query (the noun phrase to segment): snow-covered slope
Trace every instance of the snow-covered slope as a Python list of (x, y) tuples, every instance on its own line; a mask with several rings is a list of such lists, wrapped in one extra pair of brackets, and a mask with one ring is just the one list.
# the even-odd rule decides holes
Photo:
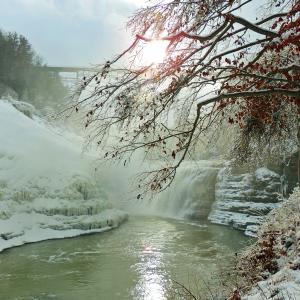
[(238, 265), (238, 269), (242, 274), (243, 282), (247, 285), (240, 290), (248, 290), (248, 293), (238, 299), (247, 300), (283, 300), (300, 299), (300, 193), (299, 188), (295, 188), (294, 192), (282, 206), (270, 212), (258, 233), (258, 239), (256, 243), (248, 248), (240, 257)]
[(11, 102), (0, 100), (0, 250), (13, 246), (45, 239), (66, 237), (98, 231), (102, 231), (119, 225), (127, 216), (123, 212), (113, 209), (98, 179), (99, 175), (95, 169), (93, 157), (89, 157), (81, 153), (81, 146), (77, 137), (69, 133), (62, 134), (56, 129), (32, 114), (32, 107), (23, 103)]

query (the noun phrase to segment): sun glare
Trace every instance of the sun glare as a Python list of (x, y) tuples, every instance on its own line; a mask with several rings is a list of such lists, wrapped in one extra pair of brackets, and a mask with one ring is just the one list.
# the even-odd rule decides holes
[(158, 41), (153, 41), (146, 44), (144, 50), (143, 48), (142, 58), (143, 64), (149, 65), (150, 64), (159, 64), (163, 62), (165, 57), (166, 57), (166, 52), (168, 44), (168, 42), (166, 41), (162, 41), (156, 40)]

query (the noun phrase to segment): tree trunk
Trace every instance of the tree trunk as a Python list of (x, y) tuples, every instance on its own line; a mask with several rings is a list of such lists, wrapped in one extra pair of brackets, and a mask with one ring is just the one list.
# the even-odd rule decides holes
[(298, 117), (298, 130), (297, 134), (298, 144), (298, 186), (300, 189), (300, 117)]

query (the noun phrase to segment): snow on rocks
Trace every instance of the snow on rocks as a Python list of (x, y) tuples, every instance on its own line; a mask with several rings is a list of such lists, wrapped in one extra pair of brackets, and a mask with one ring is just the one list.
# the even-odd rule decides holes
[(285, 267), (265, 281), (258, 282), (256, 287), (246, 296), (242, 297), (242, 300), (266, 300), (270, 299), (275, 300), (283, 300), (300, 299), (300, 272)]
[(36, 116), (37, 114), (37, 112), (34, 106), (28, 103), (20, 101), (10, 99), (8, 102), (12, 104), (17, 110), (21, 112), (25, 115), (30, 118), (33, 118), (35, 114)]
[(280, 176), (274, 172), (266, 168), (260, 168), (252, 173), (243, 173), (234, 171), (228, 164), (218, 174), (216, 183), (215, 200), (212, 210), (209, 216), (209, 220), (213, 223), (230, 226), (245, 231), (245, 234), (252, 236), (256, 236), (256, 232), (258, 225), (262, 223), (266, 214), (279, 205)]
[(281, 177), (276, 173), (264, 167), (263, 167), (256, 170), (255, 173), (256, 180), (264, 182), (275, 181)]
[(59, 215), (49, 216), (32, 212), (27, 214), (23, 212), (13, 214), (8, 220), (0, 220), (0, 252), (5, 249), (29, 243), (52, 239), (66, 238), (81, 235), (103, 232), (116, 227), (126, 220), (127, 216), (124, 212), (113, 209), (109, 210), (105, 210), (101, 213), (91, 216), (83, 215), (74, 217)]
[(0, 252), (7, 248), (31, 242), (54, 238), (61, 238), (96, 232), (100, 232), (117, 226), (127, 218), (127, 214), (113, 208), (102, 186), (94, 166), (94, 157), (82, 154), (80, 143), (75, 143), (80, 139), (70, 139), (71, 135), (63, 134), (38, 117), (34, 115), (34, 108), (24, 103), (16, 101), (6, 101), (0, 100)]
[(298, 187), (287, 201), (283, 203), (281, 207), (274, 210), (267, 216), (267, 220), (261, 227), (258, 234), (258, 241), (245, 252), (241, 256), (239, 262), (239, 269), (243, 271), (243, 277), (247, 277), (247, 282), (255, 282), (247, 293), (240, 298), (243, 300), (282, 300), (300, 299), (300, 191)]

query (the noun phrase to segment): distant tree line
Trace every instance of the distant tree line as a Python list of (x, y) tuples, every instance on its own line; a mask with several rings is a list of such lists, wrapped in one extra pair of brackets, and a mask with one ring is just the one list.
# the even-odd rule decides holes
[(14, 32), (9, 32), (7, 33), (0, 30), (0, 97), (2, 97), (12, 90), (18, 100), (30, 102), (38, 108), (41, 108), (45, 106), (50, 106), (54, 107), (58, 105), (67, 94), (67, 89), (63, 84), (58, 74), (47, 72), (45, 66), (42, 62), (41, 58), (36, 54), (28, 40), (25, 37)]

